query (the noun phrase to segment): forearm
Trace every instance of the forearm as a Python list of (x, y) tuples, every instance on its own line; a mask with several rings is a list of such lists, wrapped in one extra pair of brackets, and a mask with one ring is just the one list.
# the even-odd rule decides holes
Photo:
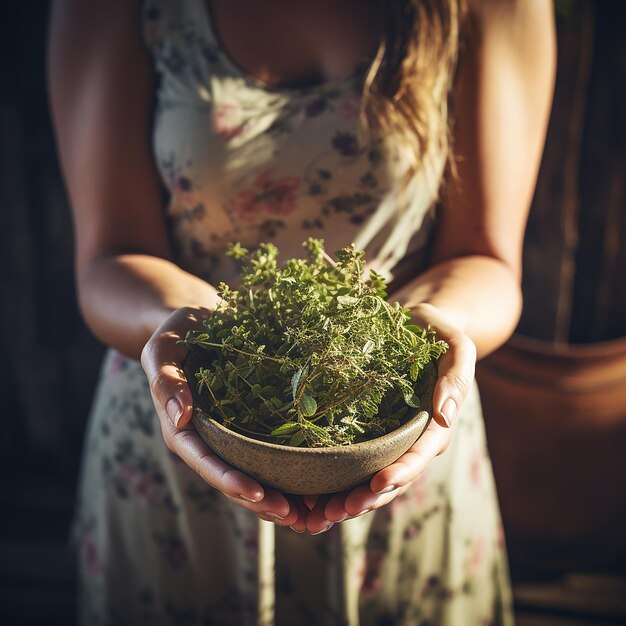
[(145, 344), (155, 330), (173, 310), (183, 307), (214, 309), (219, 300), (216, 289), (205, 281), (183, 270), (170, 261), (153, 256), (134, 254), (104, 256), (92, 262), (78, 273), (78, 288), (80, 308), (84, 318), (91, 331), (106, 344), (133, 358), (138, 359)]
[(391, 296), (390, 300), (397, 300), (407, 308), (415, 308), (424, 302), (437, 307), (451, 323), (468, 335), (475, 344), (479, 359), (496, 349), (505, 342), (515, 329), (521, 313), (522, 298), (518, 278), (506, 264), (491, 257), (478, 255), (456, 258), (439, 263), (405, 285)]

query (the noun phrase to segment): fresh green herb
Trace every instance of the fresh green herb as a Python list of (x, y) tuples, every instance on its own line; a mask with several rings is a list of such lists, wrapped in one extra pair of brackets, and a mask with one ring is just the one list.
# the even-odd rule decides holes
[(227, 253), (242, 263), (240, 287), (234, 289), (223, 283), (219, 285), (222, 302), (200, 330), (189, 333), (183, 342), (192, 350), (202, 349), (201, 364), (196, 370), (201, 407), (229, 428), (252, 437), (281, 444), (314, 447), (350, 444), (379, 436), (400, 426), (420, 405), (416, 383), (425, 365), (441, 356), (448, 346), (435, 338), (434, 331), (410, 324), (410, 312), (396, 303), (387, 303), (385, 279), (373, 269), (364, 281), (364, 253), (351, 246), (338, 251), (336, 263), (324, 250), (322, 240), (307, 239), (308, 259), (291, 259), (279, 268), (277, 247), (265, 242), (253, 253), (234, 243)]

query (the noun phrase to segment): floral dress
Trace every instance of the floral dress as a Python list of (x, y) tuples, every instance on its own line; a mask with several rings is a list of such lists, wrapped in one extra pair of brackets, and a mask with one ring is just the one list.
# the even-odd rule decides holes
[[(451, 445), (402, 496), (380, 509), (336, 525), (328, 532), (314, 537), (264, 522), (211, 488), (165, 447), (145, 376), (139, 364), (110, 350), (105, 361), (87, 431), (74, 532), (78, 548), (80, 576), (80, 617), (84, 625), (325, 625), (482, 626), (512, 623), (510, 588), (500, 519), (477, 389), (473, 388), (460, 412)], [(369, 265), (390, 276), (402, 262), (418, 263), (430, 234), (436, 188), (418, 172), (404, 194), (398, 191), (407, 161), (391, 141), (363, 128), (359, 120), (359, 74), (302, 88), (272, 89), (242, 72), (220, 47), (205, 0), (149, 0), (142, 12), (143, 36), (157, 75), (154, 118), (154, 155), (168, 196), (165, 212), (179, 265), (213, 283), (236, 281), (236, 268), (224, 253), (229, 242), (237, 241), (250, 248), (265, 240), (277, 244), (284, 259), (305, 254), (301, 244), (308, 236), (321, 237), (331, 252), (352, 242), (365, 250)]]

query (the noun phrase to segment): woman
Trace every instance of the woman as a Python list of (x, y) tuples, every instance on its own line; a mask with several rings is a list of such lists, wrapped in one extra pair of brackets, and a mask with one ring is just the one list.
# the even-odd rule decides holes
[[(58, 0), (53, 9), (50, 43), (50, 87), (59, 150), (75, 219), (77, 284), (82, 312), (93, 333), (110, 346), (88, 431), (76, 526), (80, 547), (82, 620), (86, 624), (231, 624), (270, 623), (289, 624), (510, 624), (510, 596), (496, 500), (473, 373), (475, 360), (500, 346), (513, 331), (520, 312), (520, 263), (523, 233), (545, 135), (554, 70), (554, 40), (551, 4), (546, 0), (471, 0), (465, 9), (458, 0), (398, 0), (393, 2), (204, 0), (129, 2)], [(190, 425), (191, 397), (180, 367), (186, 352), (176, 341), (212, 311), (219, 299), (214, 284), (235, 279), (235, 269), (223, 253), (229, 240), (251, 247), (267, 239), (277, 244), (284, 258), (303, 254), (300, 244), (309, 234), (324, 238), (331, 252), (353, 241), (366, 250), (369, 264), (405, 284), (390, 296), (411, 308), (417, 323), (433, 325), (451, 346), (441, 364), (434, 400), (434, 422), (410, 451), (363, 486), (329, 498), (295, 498), (264, 487), (211, 454)], [(447, 147), (451, 128), (455, 159)], [(276, 558), (275, 586), (269, 576)], [(276, 526), (276, 550), (269, 544)]]

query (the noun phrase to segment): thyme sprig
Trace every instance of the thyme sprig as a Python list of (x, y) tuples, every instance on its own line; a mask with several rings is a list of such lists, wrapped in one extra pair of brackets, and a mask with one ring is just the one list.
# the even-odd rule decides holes
[(308, 249), (309, 259), (290, 259), (279, 268), (278, 249), (268, 242), (251, 252), (237, 244), (231, 245), (227, 253), (242, 263), (241, 282), (236, 289), (220, 283), (221, 304), (198, 331), (189, 332), (183, 342), (196, 353), (201, 349), (201, 363), (195, 372), (201, 408), (228, 427), (252, 437), (281, 444), (314, 447), (350, 444), (382, 435), (398, 427), (422, 403), (416, 392), (419, 375), (428, 363), (439, 358), (447, 348), (446, 342), (436, 340), (434, 331), (411, 324), (410, 310), (388, 302), (385, 279), (373, 269), (364, 281), (365, 255), (352, 245), (337, 252), (336, 262), (325, 252), (322, 240), (309, 238), (303, 245)]

